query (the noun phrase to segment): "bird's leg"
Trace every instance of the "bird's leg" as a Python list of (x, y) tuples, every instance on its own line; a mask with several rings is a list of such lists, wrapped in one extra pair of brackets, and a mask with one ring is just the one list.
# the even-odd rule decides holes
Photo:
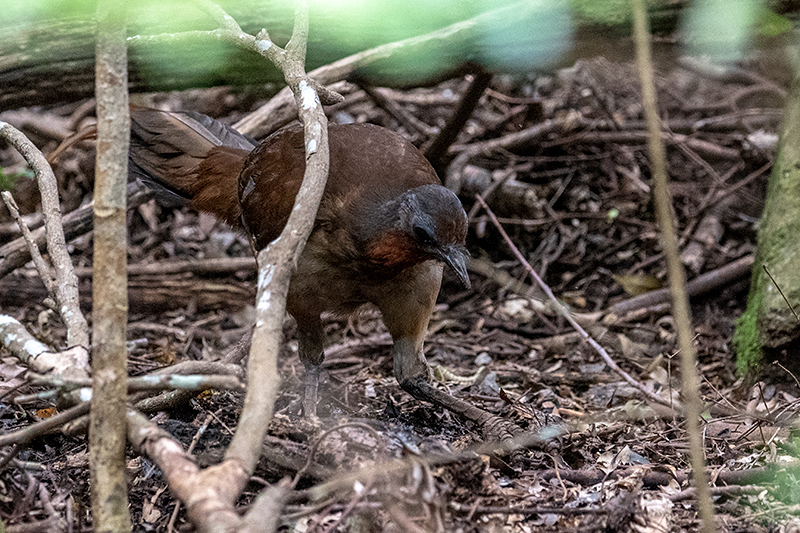
[(316, 416), (316, 410), (317, 404), (320, 368), (319, 364), (315, 364), (307, 361), (304, 363), (306, 372), (305, 375), (305, 388), (303, 405), (304, 415), (308, 417)]
[(400, 383), (401, 388), (418, 400), (430, 402), (475, 423), (482, 428), (485, 438), (508, 442), (521, 435), (521, 428), (512, 423), (438, 389), (430, 383), (425, 375), (403, 379)]
[(477, 423), (489, 438), (506, 440), (513, 436), (512, 431), (521, 431), (517, 426), (436, 388), (430, 384), (430, 370), (423, 352), (423, 344), (431, 314), (438, 294), (442, 271), (441, 265), (427, 262), (406, 271), (403, 278), (397, 280), (398, 287), (396, 291), (387, 291), (376, 301), (382, 313), (384, 321), (394, 340), (394, 373), (402, 389), (417, 399), (430, 402)]
[(430, 372), (423, 350), (423, 344), (441, 281), (442, 266), (431, 262), (426, 262), (409, 269), (395, 280), (395, 286), (384, 290), (372, 300), (380, 309), (385, 323), (394, 341), (394, 371), (400, 387), (417, 399), (435, 404), (479, 425), (488, 440), (499, 440), (509, 445), (513, 445), (512, 439), (522, 433), (521, 428), (512, 423), (438, 389), (430, 383)]
[(415, 342), (406, 338), (395, 339), (394, 346), (395, 350), (394, 363), (395, 374), (402, 389), (418, 400), (427, 401), (450, 411), (466, 419), (474, 422), (480, 426), (486, 438), (506, 442), (521, 434), (521, 429), (514, 424), (438, 389), (430, 383), (430, 371), (423, 353), (422, 338)]
[(324, 333), (320, 316), (307, 316), (295, 317), (298, 325), (299, 356), (305, 367), (305, 389), (303, 405), (304, 415), (308, 417), (316, 416), (317, 401), (320, 370), (320, 366), (324, 358), (323, 344), (324, 338)]

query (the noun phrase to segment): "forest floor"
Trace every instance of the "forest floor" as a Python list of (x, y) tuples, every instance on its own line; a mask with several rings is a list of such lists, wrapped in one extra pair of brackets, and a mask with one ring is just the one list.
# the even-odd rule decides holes
[[(672, 321), (663, 290), (666, 270), (651, 203), (648, 155), (636, 72), (632, 65), (593, 60), (547, 76), (521, 80), (495, 79), (447, 157), (451, 167), (439, 175), (459, 178), (460, 196), (470, 217), (471, 290), (464, 290), (447, 274), (427, 339), (426, 353), (442, 388), (526, 428), (535, 409), (559, 416), (564, 422), (556, 447), (531, 447), (503, 456), (480, 451), (482, 436), (470, 425), (401, 391), (393, 376), (391, 342), (377, 312), (369, 309), (346, 323), (329, 320), (318, 425), (297, 416), (303, 377), (292, 321), (287, 318), (281, 370), (282, 388), (262, 460), (240, 503), (245, 507), (264, 485), (304, 471), (283, 515), (283, 531), (694, 531), (699, 526), (688, 480), (687, 437), (677, 406), (681, 387)], [(789, 371), (777, 371), (757, 384), (738, 378), (730, 339), (745, 306), (757, 226), (774, 157), (787, 85), (761, 76), (757, 67), (713, 75), (695, 64), (662, 70), (657, 80), (682, 252), (689, 280), (705, 276), (691, 299), (704, 401), (703, 436), (719, 531), (797, 531), (800, 496), (792, 470), (797, 451), (790, 439), (799, 388)], [(130, 314), (130, 373), (137, 376), (181, 360), (219, 360), (252, 325), (255, 275), (246, 238), (207, 215), (149, 202), (129, 212)], [(86, 434), (58, 432), (28, 443), (0, 472), (0, 518), (14, 531), (32, 531), (44, 522), (61, 531), (91, 531)], [(388, 111), (357, 86), (347, 87), (345, 101), (328, 109), (331, 121), (370, 121), (400, 132), (423, 147), (447, 118), (470, 80), (461, 79), (422, 89), (378, 92), (402, 111)], [(240, 393), (205, 391), (173, 409), (152, 414), (157, 423), (189, 448), (202, 466), (218, 462), (236, 424), (242, 401)], [(136, 531), (186, 530), (187, 523), (155, 465), (131, 451), (128, 456), (130, 507)], [(42, 303), (46, 291), (28, 265), (0, 280), (0, 309), (23, 322), (43, 343), (64, 347), (64, 327)], [(624, 369), (662, 401), (657, 403), (623, 381), (554, 309), (518, 263), (487, 214), (474, 199), (482, 194), (515, 244), (586, 329)], [(148, 106), (195, 111), (232, 123), (263, 104), (263, 95), (220, 88), (150, 96)], [(0, 117), (22, 128), (46, 154), (93, 115), (92, 101), (73, 105), (8, 112)], [(44, 400), (19, 405), (13, 397), (36, 391), (13, 358), (0, 363), (0, 426), (5, 434), (52, 415), (56, 407)], [(84, 203), (91, 194), (93, 151), (88, 143), (64, 155), (56, 167), (65, 213)], [(36, 185), (10, 148), (0, 146), (1, 176), (34, 226), (38, 222)], [(91, 233), (73, 239), (70, 249), (80, 277), (83, 303), (91, 308)], [(0, 210), (0, 245), (19, 236), (5, 212)], [(519, 143), (507, 136), (544, 124), (540, 132)], [(192, 259), (191, 266), (168, 270), (169, 265)], [(500, 141), (486, 150), (476, 148), (488, 140)]]

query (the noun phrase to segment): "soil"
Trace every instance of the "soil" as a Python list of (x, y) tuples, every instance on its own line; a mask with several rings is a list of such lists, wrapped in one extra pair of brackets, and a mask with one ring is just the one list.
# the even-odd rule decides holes
[[(447, 275), (425, 348), (440, 388), (526, 428), (540, 411), (563, 420), (555, 445), (527, 447), (510, 454), (486, 453), (479, 428), (405, 394), (392, 375), (391, 342), (376, 310), (368, 309), (346, 322), (329, 320), (318, 423), (300, 417), (304, 369), (297, 357), (293, 322), (287, 318), (280, 372), (283, 385), (261, 463), (240, 502), (244, 509), (265, 486), (303, 471), (283, 513), (281, 531), (697, 531), (697, 512), (689, 484), (688, 442), (681, 416), (668, 405), (679, 400), (681, 383), (673, 323), (666, 301), (619, 307), (636, 295), (666, 286), (666, 269), (652, 206), (646, 138), (635, 67), (597, 59), (551, 75), (517, 79), (496, 77), (441, 166), (461, 176), (461, 198), (470, 216), (471, 290), (465, 290)], [(789, 459), (797, 454), (790, 426), (799, 391), (793, 376), (779, 370), (757, 382), (738, 377), (730, 339), (747, 300), (749, 268), (714, 284), (718, 270), (752, 254), (787, 88), (745, 65), (748, 76), (714, 77), (686, 66), (661, 69), (657, 80), (660, 111), (667, 134), (671, 190), (688, 279), (709, 273), (713, 285), (691, 299), (702, 396), (707, 403), (702, 430), (719, 531), (794, 531), (800, 498)], [(218, 361), (248, 331), (253, 319), (255, 275), (246, 238), (207, 215), (150, 201), (129, 212), (129, 260), (131, 273), (129, 338), (131, 375), (142, 375), (178, 361)], [(0, 473), (0, 516), (11, 531), (91, 531), (87, 437), (79, 431), (50, 433), (18, 449)], [(379, 90), (402, 111), (388, 112), (355, 85), (344, 91), (345, 101), (328, 109), (332, 121), (370, 121), (401, 132), (423, 149), (448, 119), (469, 78), (409, 91)], [(189, 448), (202, 466), (219, 461), (241, 411), (242, 393), (205, 390), (172, 409), (149, 414), (157, 424)], [(192, 529), (154, 463), (128, 450), (130, 511), (136, 532)], [(0, 307), (45, 343), (64, 348), (64, 326), (42, 302), (46, 293), (30, 264), (0, 281)], [(18, 363), (0, 349), (0, 424), (4, 434), (24, 428), (58, 411), (47, 398), (16, 404), (13, 398), (47, 389), (30, 384)], [(220, 88), (149, 96), (149, 106), (200, 111), (231, 124), (264, 103), (261, 94)], [(46, 154), (53, 151), (66, 134), (92, 120), (91, 101), (62, 106), (8, 113)], [(568, 324), (530, 278), (475, 197), (480, 192), (519, 251), (619, 366), (665, 402), (658, 404), (628, 384)], [(55, 168), (66, 213), (91, 197), (93, 150), (87, 141), (62, 156)], [(0, 177), (35, 226), (38, 198), (34, 182), (12, 148), (0, 145)], [(74, 239), (70, 246), (90, 320), (92, 233)], [(531, 141), (501, 146), (452, 165), (457, 155), (486, 140), (501, 139), (549, 121), (557, 124)], [(220, 271), (167, 272), (162, 266), (190, 258), (199, 264), (233, 256), (243, 261)], [(5, 211), (0, 211), (0, 245), (19, 236)], [(330, 479), (347, 481), (312, 500), (310, 489)], [(616, 321), (602, 320), (608, 310), (617, 310)]]

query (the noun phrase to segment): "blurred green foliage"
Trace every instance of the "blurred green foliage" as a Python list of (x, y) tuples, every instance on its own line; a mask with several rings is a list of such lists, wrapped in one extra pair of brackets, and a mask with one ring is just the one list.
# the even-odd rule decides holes
[(759, 23), (758, 34), (770, 37), (787, 34), (792, 31), (792, 22), (786, 17), (777, 14), (762, 6)]
[[(406, 74), (410, 84), (434, 74), (466, 64), (478, 64), (491, 71), (528, 71), (549, 68), (564, 60), (571, 49), (578, 24), (590, 24), (608, 28), (611, 34), (626, 31), (630, 23), (630, 2), (625, 0), (309, 0), (310, 18), (309, 69), (382, 44), (422, 35), (459, 23), (473, 21), (471, 31), (447, 42), (435, 43), (398, 58), (396, 64), (379, 66), (391, 71), (387, 79), (402, 84), (396, 77)], [(172, 34), (175, 40), (167, 45), (140, 39), (136, 44), (146, 52), (138, 55), (138, 69), (144, 77), (191, 77), (198, 72), (206, 72), (206, 84), (214, 83), (213, 72), (222, 79), (231, 79), (225, 74), (237, 69), (252, 70), (253, 64), (227, 44), (216, 42), (198, 43), (196, 39), (181, 40), (180, 31), (215, 29), (215, 23), (190, 0), (134, 0), (128, 2), (130, 33), (142, 36)], [(682, 40), (691, 54), (701, 54), (724, 60), (736, 59), (747, 50), (755, 33), (777, 34), (791, 29), (788, 20), (769, 11), (762, 0), (695, 0), (679, 14)], [(283, 46), (290, 35), (293, 21), (294, 0), (217, 0), (236, 20), (250, 20), (250, 26), (243, 24), (244, 30), (254, 34), (266, 23), (274, 41)], [(1, 0), (0, 27), (9, 22), (21, 30), (34, 21), (55, 18), (93, 18), (95, 0)], [(685, 5), (675, 0), (647, 0), (654, 18), (681, 8)], [(171, 56), (169, 46), (183, 46), (195, 50), (190, 60), (177, 64)]]
[(76, 16), (83, 16), (94, 11), (96, 3), (92, 0), (3, 0), (3, 5), (0, 11), (0, 22), (14, 22), (20, 24), (45, 18), (64, 18)]
[(732, 61), (740, 58), (750, 45), (762, 13), (762, 3), (757, 0), (701, 0), (693, 3), (685, 17), (683, 26), (684, 44), (690, 55), (704, 55), (720, 61)]

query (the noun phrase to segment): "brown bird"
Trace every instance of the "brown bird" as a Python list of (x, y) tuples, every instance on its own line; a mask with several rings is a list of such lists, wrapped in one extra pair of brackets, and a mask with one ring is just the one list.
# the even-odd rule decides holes
[[(423, 351), (424, 337), (440, 287), (443, 263), (450, 267), (464, 286), (470, 287), (466, 266), (467, 217), (457, 196), (442, 185), (428, 161), (410, 142), (388, 129), (368, 124), (330, 125), (330, 172), (313, 230), (292, 277), (286, 307), (298, 324), (299, 355), (306, 369), (305, 414), (316, 413), (319, 368), (324, 356), (321, 314), (349, 315), (367, 303), (376, 305), (394, 341), (394, 373), (401, 387), (418, 399), (431, 401), (473, 419), (490, 415), (429, 385), (429, 370)], [(244, 228), (256, 253), (278, 236), (288, 220), (304, 172), (305, 160), (302, 127), (290, 125), (257, 144), (229, 127), (197, 113), (176, 113), (136, 108), (131, 110), (132, 126), (130, 155), (132, 174), (189, 200), (195, 209), (212, 213), (230, 225)]]

